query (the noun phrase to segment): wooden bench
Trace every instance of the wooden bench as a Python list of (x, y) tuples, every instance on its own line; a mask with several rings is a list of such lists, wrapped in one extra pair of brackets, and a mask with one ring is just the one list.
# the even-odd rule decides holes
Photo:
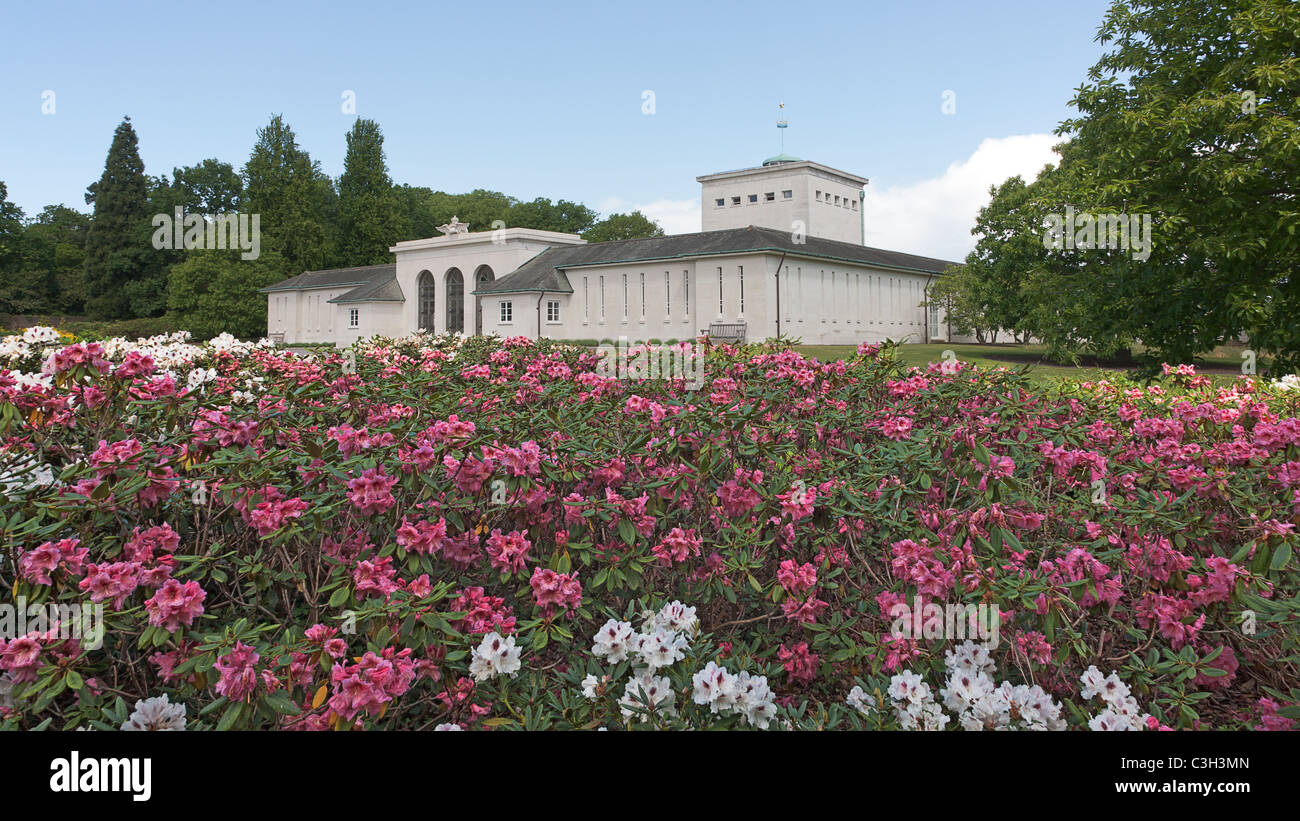
[(706, 333), (710, 340), (744, 342), (746, 338), (747, 326), (746, 322), (735, 322), (731, 323), (711, 323)]

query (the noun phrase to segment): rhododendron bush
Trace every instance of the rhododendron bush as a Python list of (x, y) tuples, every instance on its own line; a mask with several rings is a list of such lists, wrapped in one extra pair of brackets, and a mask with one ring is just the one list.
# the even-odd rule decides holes
[[(6, 728), (271, 728), (286, 729), (677, 728), (1140, 729), (1206, 727), (1291, 728), (1298, 712), (1295, 525), (1300, 519), (1300, 393), (1247, 378), (1218, 389), (1188, 368), (1170, 369), (1160, 384), (1067, 383), (1046, 390), (1007, 370), (986, 371), (951, 362), (905, 370), (892, 347), (864, 345), (851, 360), (822, 364), (773, 344), (708, 349), (702, 390), (679, 381), (607, 379), (591, 350), (523, 339), (376, 338), (325, 356), (219, 339), (199, 346), (183, 336), (73, 344), (40, 328), (0, 341), (0, 523), (5, 599), (33, 608), (64, 605), (63, 617), (21, 632), (12, 617), (0, 641), (0, 718)], [(899, 630), (898, 607), (980, 606), (997, 614), (995, 641)], [(103, 608), (101, 641), (65, 629), (83, 603)]]

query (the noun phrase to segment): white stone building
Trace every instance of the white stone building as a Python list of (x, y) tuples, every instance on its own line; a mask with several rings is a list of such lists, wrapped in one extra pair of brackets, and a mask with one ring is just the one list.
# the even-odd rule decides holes
[(942, 335), (941, 312), (927, 309), (927, 286), (953, 262), (864, 247), (863, 202), (866, 179), (781, 154), (754, 168), (702, 176), (702, 233), (589, 244), (576, 235), (516, 228), (472, 233), (453, 219), (440, 237), (396, 243), (394, 264), (308, 272), (268, 287), (268, 334), (285, 343), (349, 343), (362, 336), (403, 334), (416, 330), (587, 340), (681, 340), (698, 336), (795, 337), (809, 344), (852, 344), (890, 339), (916, 343)]

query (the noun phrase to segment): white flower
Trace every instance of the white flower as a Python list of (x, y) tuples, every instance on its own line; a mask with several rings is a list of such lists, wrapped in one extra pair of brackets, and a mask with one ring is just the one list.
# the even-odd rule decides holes
[(134, 710), (120, 729), (127, 731), (184, 731), (186, 724), (186, 709), (184, 704), (170, 704), (168, 695), (164, 694), (162, 696), (136, 701)]
[(592, 651), (593, 655), (606, 657), (610, 663), (615, 664), (625, 660), (629, 655), (637, 638), (637, 634), (630, 623), (609, 619), (597, 632), (593, 638), (593, 644)]
[(938, 703), (931, 701), (922, 702), (905, 702), (906, 708), (896, 705), (896, 713), (902, 729), (913, 731), (941, 731), (950, 720)]
[(648, 671), (642, 671), (632, 676), (625, 687), (624, 695), (619, 702), (622, 714), (629, 718), (636, 715), (633, 708), (638, 708), (643, 711), (653, 709), (654, 713), (676, 715), (674, 704), (676, 696), (667, 677), (655, 677)]
[(947, 668), (951, 672), (957, 669), (962, 669), (981, 672), (991, 677), (995, 671), (995, 666), (992, 660), (990, 652), (987, 647), (969, 640), (967, 640), (953, 650), (945, 652), (945, 661)]
[(902, 673), (892, 676), (890, 686), (887, 692), (894, 701), (903, 702), (920, 703), (930, 700), (931, 696), (929, 685), (922, 680), (921, 676), (909, 670), (904, 670)]
[(1106, 678), (1095, 665), (1091, 665), (1082, 675), (1080, 680), (1083, 685), (1080, 696), (1085, 699), (1090, 699), (1099, 694), (1106, 680)]
[(475, 650), (470, 665), (470, 672), (475, 681), (481, 682), (498, 675), (507, 674), (514, 676), (521, 667), (520, 649), (515, 646), (514, 636), (504, 638), (494, 631), (487, 634)]
[(437, 725), (434, 729), (434, 731), (463, 731), (463, 727), (455, 723), (443, 723)]
[(589, 674), (581, 682), (583, 696), (589, 700), (596, 700), (598, 696), (597, 688), (604, 684), (609, 680), (609, 676), (603, 676), (598, 679), (594, 674)]
[(874, 711), (876, 707), (875, 697), (864, 692), (860, 686), (855, 685), (846, 698), (846, 703), (863, 715), (867, 715)]
[(714, 662), (710, 661), (705, 668), (693, 675), (693, 702), (701, 705), (708, 704), (714, 714), (727, 709), (734, 704), (737, 694), (737, 677), (729, 673), (724, 667), (720, 667)]
[(1127, 719), (1114, 713), (1107, 708), (1089, 721), (1089, 728), (1094, 731), (1127, 731), (1135, 729)]
[(997, 687), (991, 677), (982, 672), (976, 672), (966, 668), (957, 668), (952, 670), (946, 682), (946, 687), (940, 690), (944, 705), (955, 712), (960, 713), (993, 693)]
[(766, 729), (770, 721), (775, 715), (775, 698), (764, 675), (752, 676), (746, 671), (742, 671), (736, 675), (735, 685), (737, 690), (735, 711), (741, 713), (748, 723), (761, 729)]
[(636, 649), (640, 660), (652, 671), (670, 665), (684, 657), (688, 644), (683, 636), (660, 627), (649, 635), (640, 635)]
[(33, 326), (24, 330), (21, 339), (26, 342), (32, 344), (50, 344), (59, 342), (60, 338), (57, 330), (52, 327), (46, 326)]
[(698, 628), (698, 619), (696, 615), (696, 608), (683, 605), (680, 601), (675, 600), (663, 606), (657, 613), (648, 612), (644, 615), (645, 621), (643, 632), (652, 633), (659, 628), (679, 633), (685, 636), (693, 636)]

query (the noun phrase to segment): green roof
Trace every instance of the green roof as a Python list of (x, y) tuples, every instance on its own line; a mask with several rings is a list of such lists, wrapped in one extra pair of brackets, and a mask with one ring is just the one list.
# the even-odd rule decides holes
[(782, 153), (764, 160), (762, 164), (763, 166), (767, 166), (785, 163), (800, 162), (804, 160), (787, 154)]

